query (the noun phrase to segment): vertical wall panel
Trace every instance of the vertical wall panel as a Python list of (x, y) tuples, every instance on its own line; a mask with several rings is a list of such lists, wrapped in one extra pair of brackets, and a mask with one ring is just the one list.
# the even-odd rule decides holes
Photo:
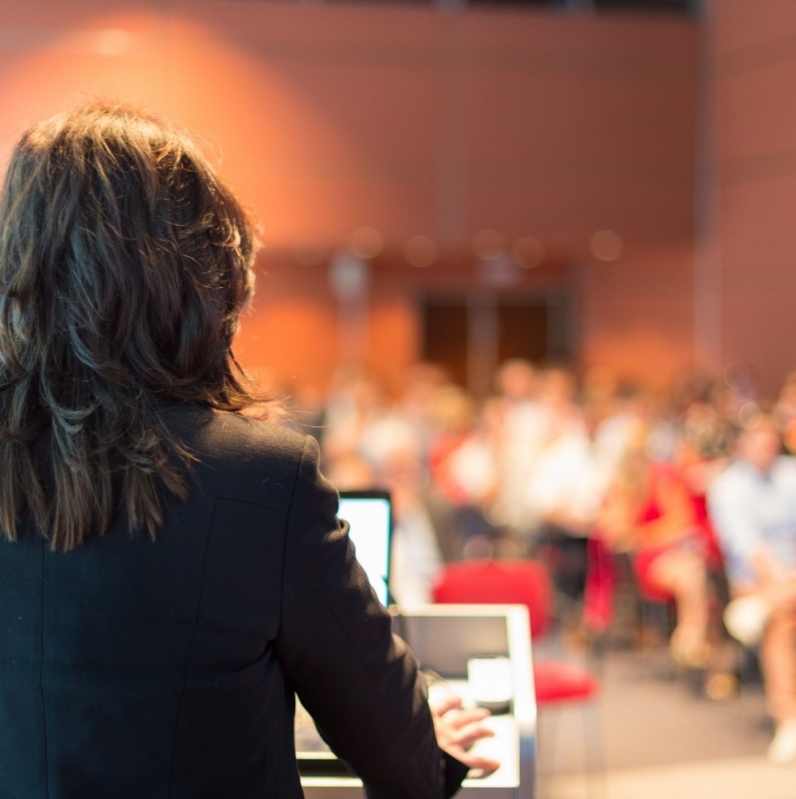
[(740, 359), (748, 363), (766, 395), (774, 395), (784, 375), (796, 366), (796, 264), (796, 108), (792, 99), (796, 91), (796, 4), (783, 0), (750, 3), (728, 0), (716, 4), (716, 33), (715, 54), (718, 125), (717, 155), (718, 170), (719, 247), (721, 256), (722, 354), (725, 360)]

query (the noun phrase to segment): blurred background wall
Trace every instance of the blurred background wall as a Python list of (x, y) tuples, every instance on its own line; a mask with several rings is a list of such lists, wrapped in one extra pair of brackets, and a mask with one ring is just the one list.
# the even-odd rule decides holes
[(421, 5), (174, 0), (151, 2), (5, 0), (0, 7), (0, 159), (28, 123), (94, 94), (143, 103), (196, 131), (220, 159), (222, 172), (263, 222), (257, 306), (245, 320), (238, 348), (244, 365), (285, 385), (298, 378), (322, 385), (341, 361), (361, 361), (394, 386), (407, 366), (423, 356), (441, 360), (477, 394), (495, 362), (512, 355), (603, 364), (659, 385), (696, 362), (715, 369), (736, 358), (749, 363), (762, 387), (773, 388), (792, 365), (789, 347), (796, 226), (789, 221), (796, 185), (796, 113), (787, 91), (796, 77), (796, 37), (790, 0), (722, 0), (704, 16), (620, 13), (574, 14), (546, 8), (444, 9)]
[(796, 88), (796, 25), (793, 2), (778, 0), (750, 3), (739, 0), (719, 0), (714, 7), (715, 20), (709, 45), (710, 79), (715, 100), (715, 171), (714, 216), (712, 224), (714, 283), (720, 296), (721, 356), (724, 361), (738, 359), (753, 365), (763, 388), (770, 394), (779, 378), (794, 366), (796, 267), (796, 104), (793, 99)]

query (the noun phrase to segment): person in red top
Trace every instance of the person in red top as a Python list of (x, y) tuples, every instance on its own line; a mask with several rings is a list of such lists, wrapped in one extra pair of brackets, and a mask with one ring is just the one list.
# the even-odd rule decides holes
[(645, 451), (646, 432), (641, 430), (625, 454), (616, 478), (608, 491), (597, 527), (604, 541), (612, 550), (631, 552), (641, 595), (655, 600), (674, 599), (678, 622), (669, 642), (672, 655), (680, 663), (694, 667), (704, 665), (707, 658), (706, 636), (708, 621), (708, 602), (705, 547), (693, 500), (680, 474), (672, 464), (651, 462)]

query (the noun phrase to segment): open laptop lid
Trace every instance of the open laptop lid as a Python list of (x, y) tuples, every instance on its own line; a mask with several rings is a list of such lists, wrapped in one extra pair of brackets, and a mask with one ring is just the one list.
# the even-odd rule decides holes
[(381, 489), (341, 491), (338, 516), (350, 524), (350, 537), (356, 548), (356, 558), (365, 571), (378, 598), (386, 607), (389, 603), (390, 556), (392, 531), (392, 519), (390, 493)]

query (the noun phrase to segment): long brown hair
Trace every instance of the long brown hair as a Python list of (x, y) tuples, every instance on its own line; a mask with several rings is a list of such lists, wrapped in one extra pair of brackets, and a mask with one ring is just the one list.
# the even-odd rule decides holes
[(72, 550), (92, 534), (105, 531), (121, 506), (126, 510), (130, 529), (145, 529), (152, 538), (163, 521), (163, 501), (167, 495), (189, 496), (187, 474), (194, 456), (162, 419), (168, 403), (196, 403), (206, 408), (239, 411), (255, 401), (230, 350), (240, 310), (251, 292), (255, 236), (251, 220), (190, 139), (160, 118), (127, 106), (93, 102), (27, 129), (12, 153), (0, 200), (0, 531), (9, 540), (16, 540), (18, 520), (27, 510), (53, 549)]

